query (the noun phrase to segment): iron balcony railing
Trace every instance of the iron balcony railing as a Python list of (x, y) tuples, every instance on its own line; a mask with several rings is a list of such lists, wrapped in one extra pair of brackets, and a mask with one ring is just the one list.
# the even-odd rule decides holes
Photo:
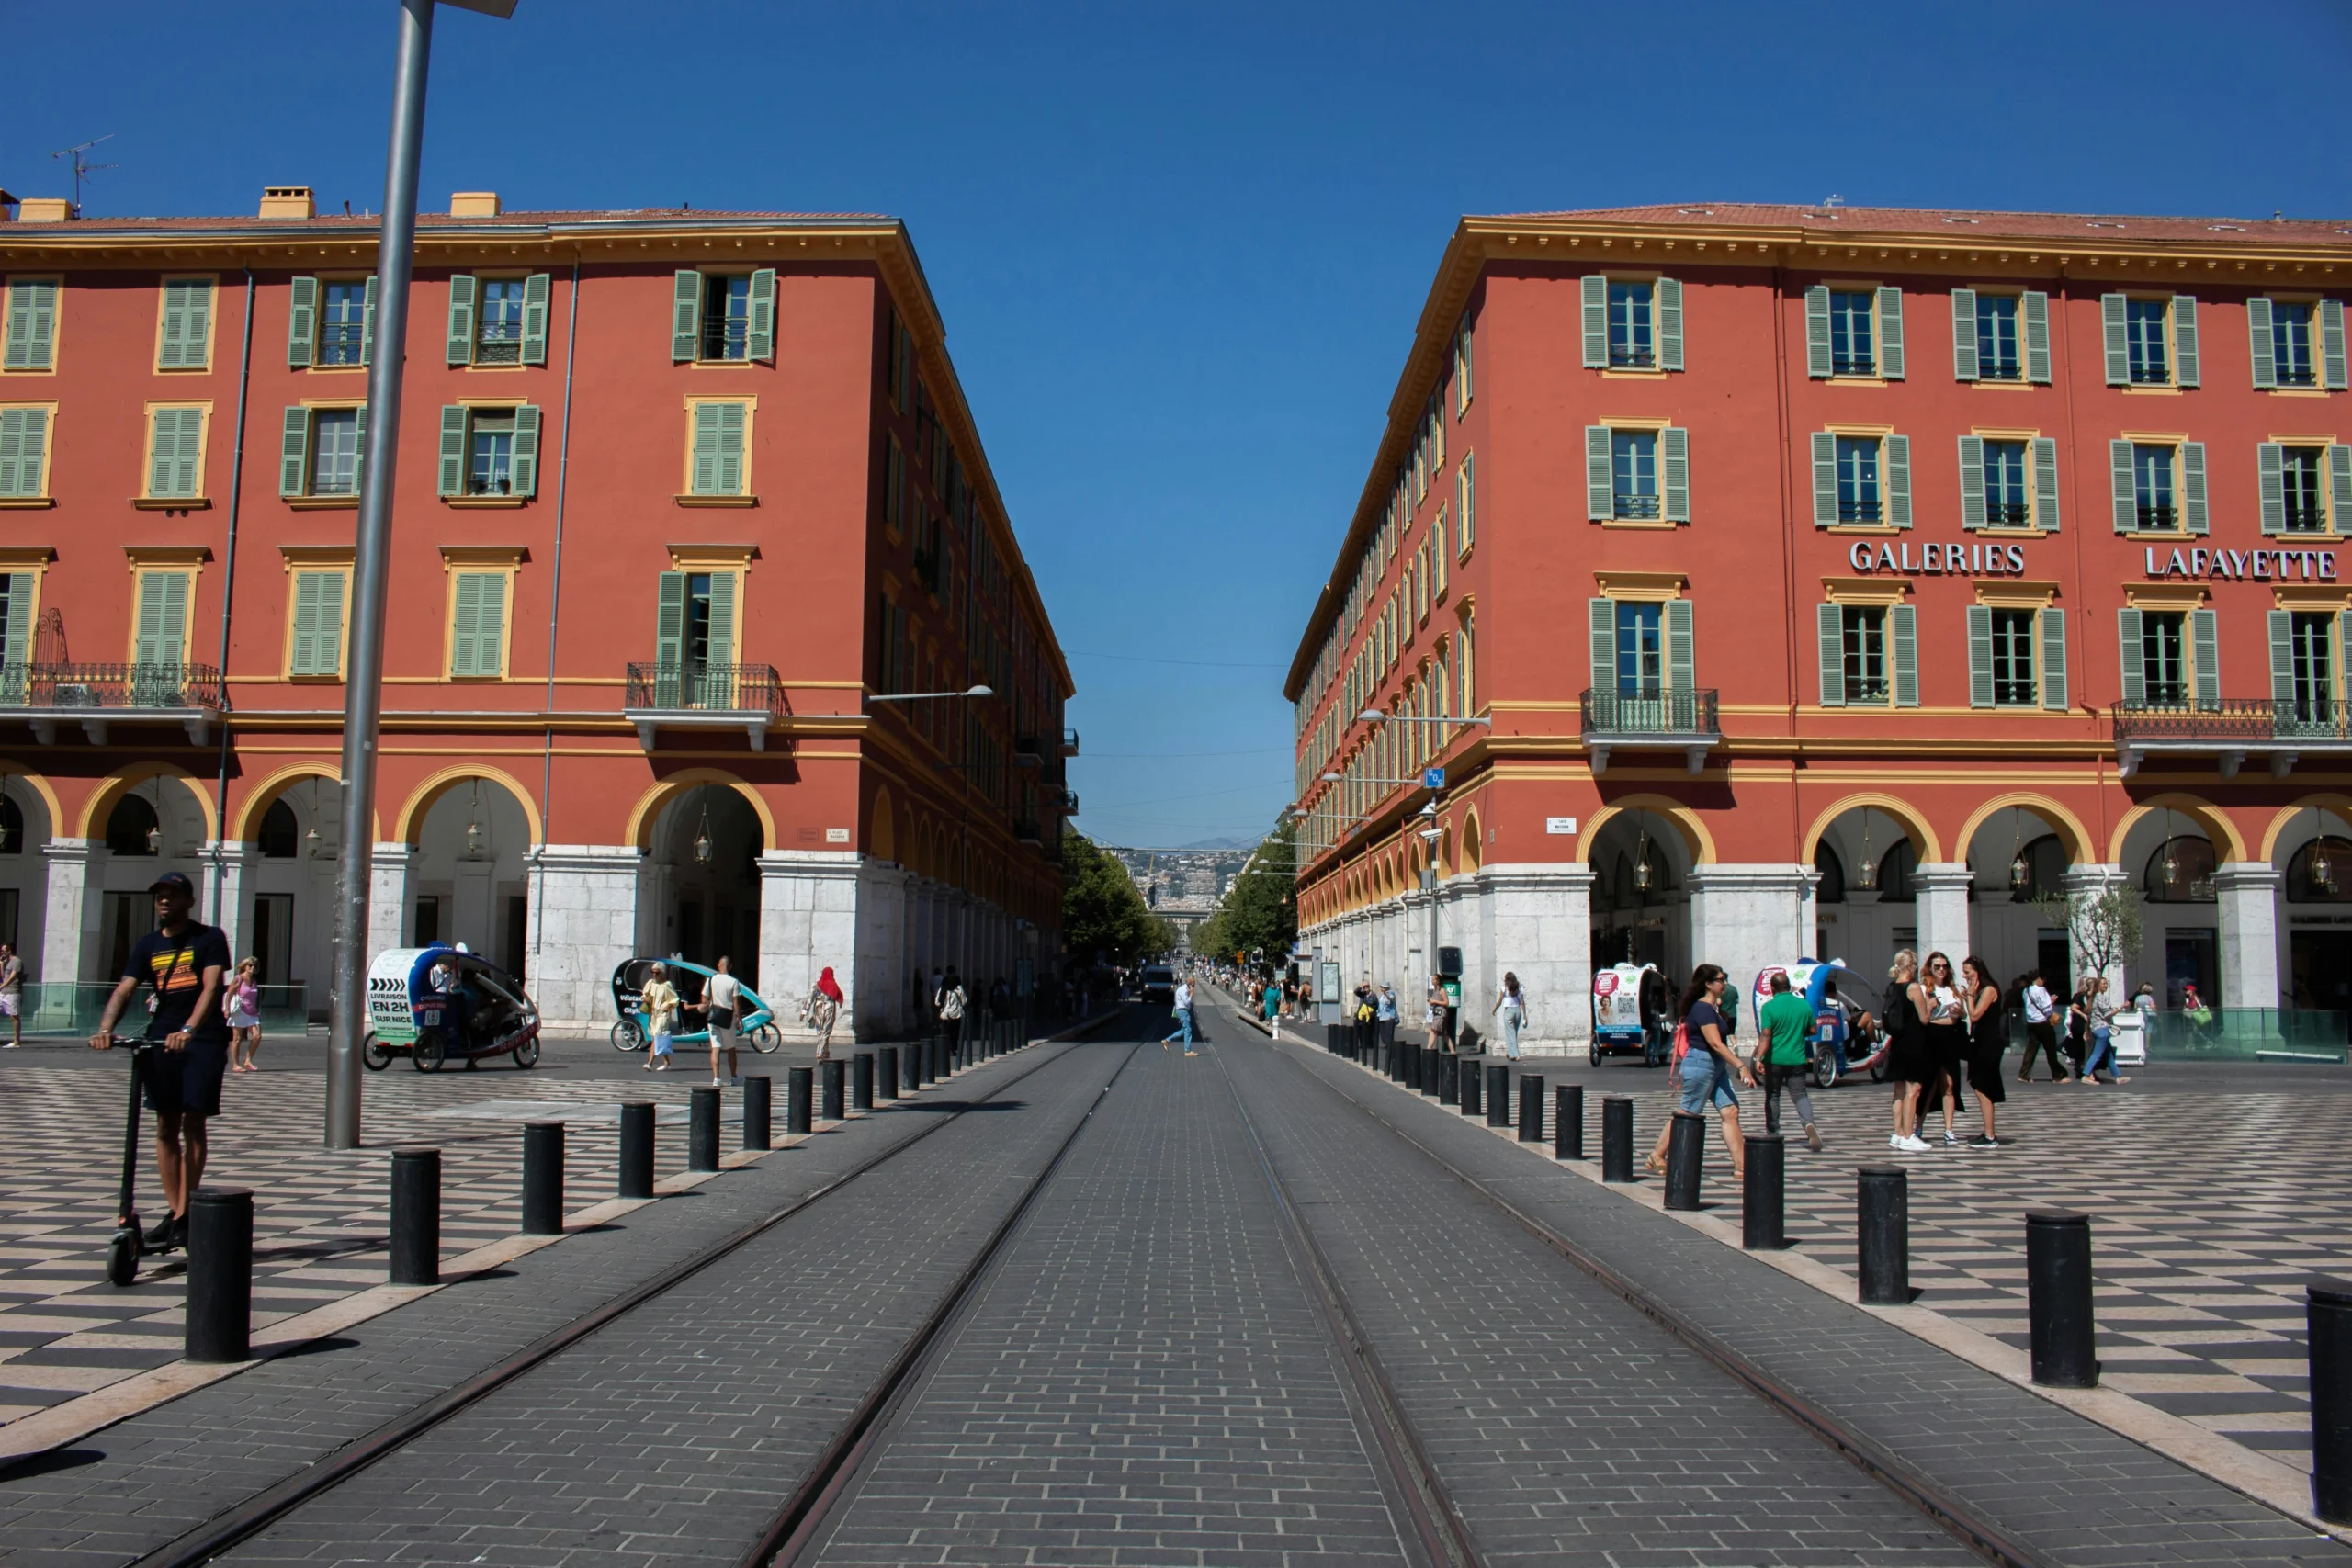
[(1998, 358), (1980, 352), (1978, 380), (2012, 381), (2023, 379), (2021, 363), (2016, 358)]
[(1719, 736), (1718, 693), (1715, 689), (1689, 689), (1632, 694), (1587, 688), (1581, 698), (1582, 733), (1589, 738)]
[(2136, 505), (2136, 521), (2140, 530), (2161, 532), (2172, 530), (2176, 526), (2177, 508), (2169, 502), (2154, 503), (2143, 502)]
[(322, 321), (318, 328), (314, 355), (316, 364), (326, 367), (360, 365), (363, 359), (365, 341), (364, 322), (352, 321)]
[(2117, 703), (2112, 710), (2113, 735), (2119, 743), (2175, 742), (2208, 742), (2221, 746), (2288, 740), (2352, 740), (2352, 705), (2328, 697), (2303, 698), (2227, 698), (2185, 702), (2130, 701)]
[(1842, 523), (1878, 523), (1882, 516), (1881, 503), (1875, 495), (1856, 499), (1840, 499), (1838, 505), (1838, 520)]
[(1080, 754), (1080, 733), (1075, 728), (1065, 727), (1061, 733), (1061, 750), (1064, 757), (1074, 757)]
[(518, 314), (505, 319), (486, 318), (481, 321), (475, 350), (475, 364), (480, 365), (519, 365), (524, 335), (524, 323)]
[(625, 707), (631, 710), (662, 712), (762, 713), (781, 716), (786, 712), (783, 686), (774, 667), (764, 664), (714, 664), (696, 667), (673, 664), (632, 662), (627, 666)]
[(2023, 526), (2030, 522), (2030, 505), (2024, 501), (1988, 501), (1986, 504), (1986, 520), (1989, 526)]
[(66, 663), (0, 664), (0, 705), (65, 710), (225, 710), (225, 687), (219, 671), (209, 666), (158, 663)]
[(700, 358), (707, 361), (733, 361), (748, 359), (749, 322), (746, 317), (730, 316), (724, 318), (706, 318), (702, 325), (700, 340)]
[(1643, 494), (1627, 491), (1619, 491), (1613, 497), (1613, 513), (1617, 519), (1655, 520), (1660, 515), (1660, 498), (1655, 494)]

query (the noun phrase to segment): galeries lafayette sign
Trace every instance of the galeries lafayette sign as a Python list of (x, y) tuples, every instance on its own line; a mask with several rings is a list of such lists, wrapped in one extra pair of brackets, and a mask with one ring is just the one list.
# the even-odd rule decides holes
[[(2164, 547), (2143, 546), (2143, 570), (2149, 580), (2175, 578), (2231, 581), (2332, 582), (2337, 581), (2336, 551), (2266, 547), (2245, 550), (2204, 547)], [(1856, 541), (1849, 548), (1848, 559), (1856, 571), (1932, 576), (1941, 575), (1977, 578), (2022, 576), (2027, 564), (2023, 547), (2013, 544), (1905, 542)]]

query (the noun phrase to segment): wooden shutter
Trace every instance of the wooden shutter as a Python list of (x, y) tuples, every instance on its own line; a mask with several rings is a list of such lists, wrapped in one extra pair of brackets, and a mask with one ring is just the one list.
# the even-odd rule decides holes
[(2039, 612), (2041, 704), (2046, 710), (2064, 711), (2069, 706), (2065, 612), (2058, 607), (2046, 607)]
[(744, 459), (745, 406), (739, 403), (718, 404), (717, 437), (718, 441), (718, 493), (729, 495), (744, 494)]
[(1912, 515), (1908, 436), (1896, 434), (1883, 437), (1883, 474), (1886, 493), (1886, 517), (1893, 526), (1908, 529), (1912, 525)]
[(2200, 384), (2197, 299), (2190, 294), (2173, 297), (2171, 315), (2173, 338), (2174, 381), (2180, 388), (2198, 388)]
[(1845, 705), (1842, 645), (1843, 609), (1835, 603), (1823, 603), (1816, 606), (1820, 704), (1825, 706)]
[(545, 365), (551, 279), (548, 273), (528, 275), (526, 280), (522, 341), (520, 357), (524, 365)]
[(503, 573), (471, 573), (481, 584), (476, 649), (476, 673), (487, 677), (494, 677), (503, 674), (503, 619), (508, 578)]
[[(673, 693), (684, 664), (684, 643), (685, 617), (686, 573), (673, 570), (661, 572), (658, 582), (656, 667), (667, 691)], [(658, 695), (655, 705), (673, 707), (678, 705), (673, 694), (665, 701)]]
[(1878, 361), (1879, 375), (1887, 379), (1905, 379), (1905, 347), (1902, 290), (1896, 287), (1881, 287), (1877, 290), (1879, 347)]
[(691, 492), (696, 494), (718, 494), (719, 456), (719, 411), (723, 405), (712, 402), (695, 405), (693, 433)]
[(1589, 646), (1591, 687), (1596, 698), (1613, 695), (1616, 688), (1615, 602), (1607, 598), (1594, 598), (1589, 601)]
[(2274, 347), (2271, 301), (2267, 298), (2255, 297), (2247, 300), (2253, 388), (2259, 389), (2271, 389), (2277, 386)]
[(1967, 606), (1967, 628), (1969, 647), (1970, 701), (1972, 707), (1991, 707), (1995, 702), (1995, 692), (1990, 606), (1978, 604)]
[(2267, 613), (2267, 627), (2272, 695), (2275, 703), (2290, 704), (2294, 696), (2291, 638), (2292, 613), (2285, 610), (2273, 610)]
[(514, 426), (511, 469), (511, 492), (517, 497), (534, 496), (540, 443), (541, 412), (537, 406), (526, 404), (514, 410)]
[(731, 682), (736, 660), (737, 575), (727, 571), (713, 571), (711, 577), (707, 667), (720, 672), (719, 679), (726, 683), (726, 691), (710, 694), (722, 700), (711, 702), (708, 705), (733, 707), (734, 704)]
[(1979, 379), (1980, 370), (1977, 345), (1975, 290), (1956, 288), (1951, 291), (1954, 367), (1955, 380), (1972, 382)]
[[(1459, 550), (1465, 553), (1474, 547), (1476, 536), (1476, 495), (1475, 454), (1464, 453), (1458, 472), (1459, 507)], [(2348, 519), (2352, 519), (2352, 501), (2346, 501), (2342, 513)], [(2341, 447), (2347, 458), (2352, 458), (2352, 447)]]
[(2061, 502), (2058, 478), (2057, 440), (2051, 437), (2037, 437), (2031, 444), (2034, 492), (2032, 517), (2035, 526), (2048, 533), (2057, 533), (2061, 525)]
[(469, 275), (455, 275), (450, 278), (447, 326), (447, 360), (450, 366), (469, 366), (474, 362), (478, 288), (477, 278)]
[(2260, 529), (2266, 535), (2282, 534), (2285, 529), (2285, 510), (2283, 490), (2283, 444), (2264, 441), (2257, 446), (2257, 463)]
[(134, 661), (139, 664), (166, 668), (176, 667), (184, 662), (189, 573), (174, 571), (153, 571), (141, 578), (140, 615)]
[(697, 357), (702, 298), (703, 279), (700, 272), (681, 270), (674, 274), (673, 296), (673, 362), (690, 362)]
[(0, 411), (0, 496), (14, 498), (38, 497), (43, 493), (44, 462), (48, 412), (45, 409), (18, 408)]
[(2212, 608), (2192, 610), (2189, 615), (2195, 697), (2200, 707), (2217, 707), (2221, 698), (2221, 688), (2218, 649), (2218, 615)]
[(748, 358), (773, 362), (775, 355), (775, 307), (776, 275), (774, 268), (755, 270), (751, 276), (749, 287)]
[(371, 366), (375, 344), (379, 282), (373, 275), (366, 280), (363, 290), (362, 335), (360, 361), (363, 367)]
[(1613, 481), (1611, 468), (1611, 433), (1606, 426), (1589, 426), (1586, 431), (1589, 520), (1607, 520), (1613, 515)]
[(318, 279), (314, 276), (296, 276), (290, 280), (288, 355), (289, 367), (309, 367), (314, 363), (318, 301)]
[(2106, 385), (2122, 386), (2130, 383), (2128, 298), (2119, 292), (2100, 296)]
[(355, 456), (354, 469), (355, 493), (363, 493), (367, 479), (368, 428), (368, 410), (364, 404), (355, 410), (354, 429)]
[(1687, 428), (1668, 426), (1660, 433), (1660, 446), (1664, 519), (1683, 524), (1690, 520), (1689, 444)]
[(285, 410), (281, 455), (281, 473), (280, 492), (282, 497), (299, 497), (305, 493), (309, 472), (312, 423), (310, 410), (300, 406), (290, 406)]
[(1962, 527), (1973, 530), (1984, 527), (1987, 521), (1983, 439), (1972, 434), (1958, 438)]
[(1668, 691), (1684, 694), (1695, 690), (1695, 656), (1692, 606), (1690, 600), (1676, 599), (1666, 602), (1664, 618)]
[(1817, 527), (1834, 525), (1838, 521), (1838, 485), (1836, 467), (1836, 436), (1829, 432), (1814, 432), (1811, 436), (1814, 504), (1814, 520)]
[(288, 653), (288, 672), (295, 677), (334, 673), (321, 645), (322, 604), (332, 583), (338, 610), (340, 605), (340, 573), (302, 571), (294, 575), (293, 620)]
[(1833, 374), (1829, 312), (1830, 303), (1828, 288), (1816, 285), (1807, 288), (1805, 293), (1806, 341), (1809, 378), (1825, 378)]
[(2129, 533), (2136, 530), (2137, 519), (2132, 442), (2117, 439), (2110, 442), (2111, 477), (2111, 493), (2114, 530), (2118, 533)]
[(2179, 449), (2181, 490), (2187, 531), (2196, 536), (2209, 533), (2209, 519), (2205, 446), (2199, 442), (2183, 442)]
[(1892, 658), (1894, 705), (1900, 707), (1916, 707), (1919, 705), (1919, 694), (1916, 607), (1907, 604), (1891, 606), (1888, 613)]
[(2319, 302), (2317, 312), (2323, 386), (2329, 389), (2346, 389), (2347, 386), (2347, 351), (2344, 308), (2341, 299), (2324, 299)]
[(476, 676), (486, 672), (481, 667), (481, 638), (482, 611), (486, 584), (492, 581), (489, 573), (459, 572), (455, 577), (453, 617), (450, 643), (450, 675), (455, 676)]
[(2119, 650), (2121, 696), (2124, 703), (2144, 704), (2146, 692), (2144, 661), (2143, 613), (2137, 608), (2125, 607), (2118, 611)]
[(438, 479), (438, 493), (444, 497), (461, 497), (466, 490), (468, 409), (461, 405), (444, 405), (441, 411)]
[(19, 280), (7, 286), (8, 310), (5, 355), (0, 360), (7, 370), (52, 368), (57, 284), (47, 280)]
[(159, 368), (199, 368), (206, 364), (212, 284), (209, 279), (175, 279), (164, 284), (164, 307), (157, 364)]
[(159, 409), (154, 412), (152, 435), (149, 493), (152, 498), (175, 499), (195, 498), (200, 491), (198, 463), (202, 434), (203, 411), (196, 408)]
[(1660, 367), (1667, 371), (1681, 371), (1684, 367), (1683, 288), (1679, 279), (1662, 277), (1657, 283), (1657, 321)]
[(6, 628), (0, 628), (0, 663), (13, 671), (7, 681), (12, 701), (21, 702), (24, 667), (28, 662), (33, 618), (36, 576), (28, 571), (6, 574), (7, 592)]
[(2329, 446), (2327, 454), (2330, 480), (2331, 528), (2340, 534), (2352, 528), (2352, 446), (2336, 442)]
[(2048, 384), (2052, 378), (2049, 315), (2049, 296), (2044, 291), (2028, 290), (2021, 294), (2020, 304), (2026, 378), (2030, 383)]
[(1607, 278), (1598, 275), (1587, 275), (1581, 280), (1582, 367), (1589, 368), (1604, 368), (1608, 366)]

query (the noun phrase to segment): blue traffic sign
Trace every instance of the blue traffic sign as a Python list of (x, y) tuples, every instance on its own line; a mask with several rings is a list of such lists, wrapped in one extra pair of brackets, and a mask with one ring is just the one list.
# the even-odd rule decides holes
[(1433, 790), (1443, 788), (1445, 781), (1445, 773), (1443, 768), (1433, 767), (1423, 770), (1421, 780), (1423, 786)]

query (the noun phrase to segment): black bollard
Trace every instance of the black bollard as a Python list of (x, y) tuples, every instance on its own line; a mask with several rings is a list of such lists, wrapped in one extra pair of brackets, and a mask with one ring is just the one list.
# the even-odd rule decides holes
[(920, 1088), (920, 1070), (922, 1047), (920, 1041), (909, 1041), (900, 1053), (901, 1070), (899, 1080), (901, 1095), (912, 1095)]
[(249, 1360), (253, 1250), (253, 1196), (250, 1189), (199, 1187), (189, 1208), (184, 1357), (190, 1362), (224, 1363)]
[(1556, 1158), (1580, 1161), (1585, 1158), (1583, 1144), (1583, 1090), (1581, 1085), (1560, 1085), (1555, 1090), (1555, 1151)]
[(870, 1052), (859, 1052), (853, 1056), (851, 1080), (853, 1111), (870, 1111), (875, 1108), (876, 1067), (874, 1054)]
[(1664, 1206), (1669, 1210), (1694, 1211), (1699, 1210), (1704, 1154), (1705, 1122), (1703, 1117), (1678, 1110), (1672, 1115), (1668, 1153)]
[(2031, 1376), (2034, 1383), (2065, 1388), (2090, 1388), (2098, 1385), (2099, 1370), (2095, 1349), (2091, 1237), (2087, 1213), (2039, 1208), (2027, 1210), (2027, 1259)]
[(1439, 1057), (1440, 1066), (1437, 1097), (1441, 1104), (1448, 1106), (1458, 1105), (1461, 1059), (1456, 1054), (1443, 1053)]
[(1785, 1144), (1780, 1134), (1744, 1134), (1745, 1177), (1743, 1198), (1743, 1247), (1750, 1250), (1778, 1250), (1786, 1247), (1784, 1215), (1785, 1168)]
[(772, 1078), (766, 1075), (747, 1076), (742, 1082), (742, 1106), (741, 1147), (746, 1150), (768, 1150), (772, 1143)]
[(2352, 1524), (2352, 1281), (2322, 1277), (2307, 1283), (2307, 1320), (2313, 1470), (2312, 1485), (2313, 1513), (2330, 1524)]
[(1540, 1144), (1544, 1138), (1544, 1081), (1540, 1076), (1522, 1074), (1518, 1084), (1518, 1138), (1521, 1143)]
[(877, 1048), (875, 1084), (876, 1099), (894, 1101), (899, 1095), (899, 1052), (896, 1046), (885, 1046)]
[(1477, 1116), (1483, 1114), (1482, 1077), (1479, 1064), (1474, 1060), (1464, 1062), (1459, 1070), (1458, 1091), (1458, 1103), (1461, 1113), (1465, 1116)]
[(563, 1122), (527, 1122), (524, 1129), (524, 1156), (522, 1202), (522, 1231), (527, 1235), (561, 1235), (565, 1145), (565, 1130)]
[(820, 1064), (820, 1095), (818, 1114), (821, 1119), (837, 1122), (844, 1118), (845, 1064), (840, 1058), (829, 1058)]
[(654, 1194), (655, 1105), (649, 1101), (629, 1101), (620, 1106), (619, 1163), (617, 1196), (622, 1199), (650, 1199)]
[(410, 1146), (394, 1149), (390, 1175), (390, 1219), (389, 1282), (395, 1285), (435, 1285), (439, 1283), (440, 1153), (437, 1148)]
[(1632, 1183), (1634, 1179), (1633, 1163), (1634, 1143), (1634, 1103), (1629, 1096), (1604, 1096), (1602, 1101), (1603, 1122), (1603, 1179), (1611, 1183)]
[(1900, 1166), (1867, 1165), (1858, 1170), (1858, 1300), (1866, 1304), (1902, 1305), (1909, 1303), (1907, 1238), (1907, 1172)]
[(1510, 1074), (1507, 1065), (1488, 1065), (1485, 1070), (1486, 1124), (1491, 1127), (1503, 1128), (1510, 1126)]
[(786, 1130), (788, 1134), (809, 1134), (812, 1130), (813, 1068), (795, 1066), (787, 1069), (787, 1107)]
[(719, 1134), (722, 1109), (720, 1089), (717, 1087), (697, 1087), (690, 1089), (689, 1149), (688, 1169), (695, 1172), (712, 1172), (719, 1169)]

